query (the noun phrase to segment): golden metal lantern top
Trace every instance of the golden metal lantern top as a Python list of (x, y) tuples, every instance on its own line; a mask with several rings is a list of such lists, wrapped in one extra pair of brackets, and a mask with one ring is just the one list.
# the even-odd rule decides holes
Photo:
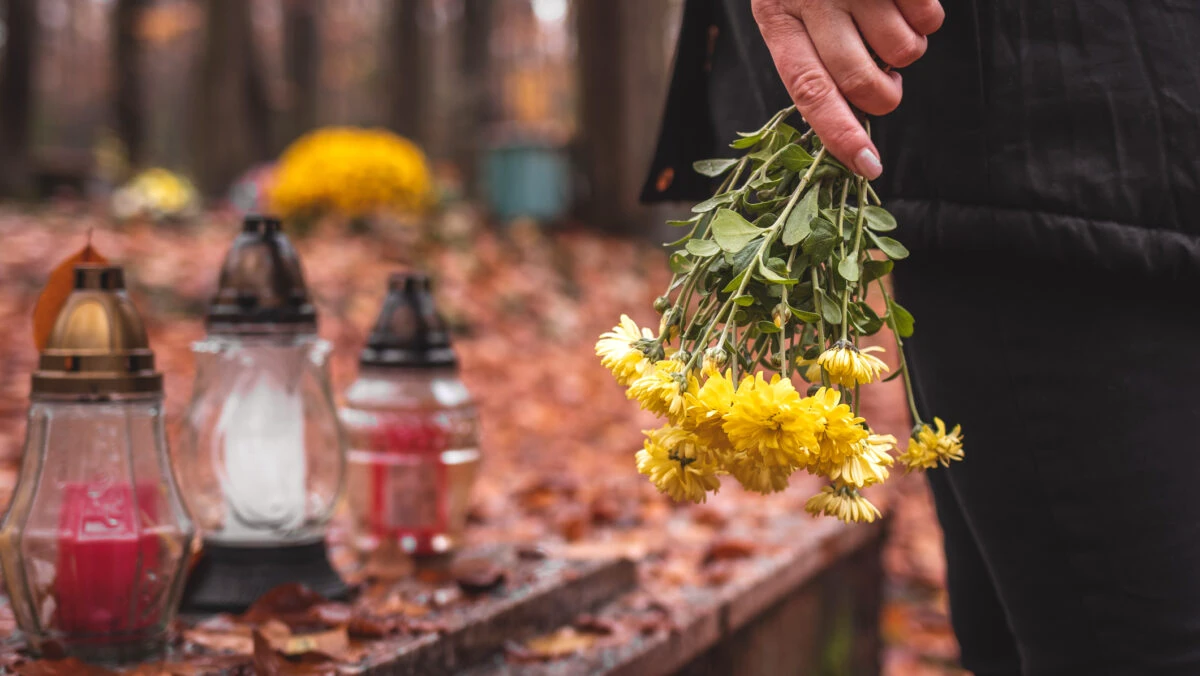
[(154, 357), (140, 316), (125, 292), (123, 268), (117, 266), (95, 265), (80, 265), (75, 268), (74, 289), (58, 315), (45, 349), (41, 353), (38, 370), (33, 374), (32, 394), (90, 399), (119, 395), (162, 393), (162, 375), (155, 370)]

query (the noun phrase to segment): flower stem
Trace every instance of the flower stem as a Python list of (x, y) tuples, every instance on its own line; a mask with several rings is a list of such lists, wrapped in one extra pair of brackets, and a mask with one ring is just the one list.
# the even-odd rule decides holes
[(923, 424), (917, 408), (910, 372), (903, 347), (903, 340), (898, 331), (892, 311), (890, 297), (881, 277), (877, 282), (885, 303), (887, 324), (892, 331), (896, 341), (901, 371), (906, 390), (906, 396), (914, 424), (919, 425)]

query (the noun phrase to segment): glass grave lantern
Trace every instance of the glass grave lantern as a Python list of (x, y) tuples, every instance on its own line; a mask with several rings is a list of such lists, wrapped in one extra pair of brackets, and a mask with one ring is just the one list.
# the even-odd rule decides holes
[(175, 615), (195, 533), (173, 476), (164, 432), (162, 382), (140, 317), (125, 293), (122, 268), (84, 264), (75, 268), (74, 289), (60, 312), (33, 377), (25, 447), (17, 487), (0, 529), (0, 559), (14, 614), (31, 647), (40, 654), (65, 654), (92, 662), (121, 663), (151, 658), (165, 648), (168, 626)]
[(347, 389), (341, 416), (348, 440), (348, 497), (357, 549), (367, 560), (385, 563), (392, 556), (444, 554), (456, 548), (462, 537), (472, 487), (480, 460), (477, 413), (467, 389), (459, 377), (456, 359), (445, 324), (435, 310), (428, 277), (418, 274), (393, 274), (383, 308), (361, 356), (359, 378)]
[(193, 345), (196, 373), (193, 395), (184, 422), (176, 461), (185, 497), (201, 531), (204, 546), (184, 594), (184, 608), (189, 611), (238, 611), (280, 583), (301, 583), (330, 598), (344, 597), (347, 589), (328, 561), (325, 537), (327, 524), (342, 490), (346, 458), (329, 379), (330, 344), (316, 336), (317, 320), (296, 252), (274, 218), (250, 216), (226, 256), (220, 274), (218, 291), (207, 312), (208, 337)]

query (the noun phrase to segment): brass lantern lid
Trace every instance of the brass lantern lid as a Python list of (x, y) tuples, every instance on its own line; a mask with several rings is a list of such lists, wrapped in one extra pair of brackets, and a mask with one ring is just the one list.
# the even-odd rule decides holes
[(316, 329), (316, 313), (306, 286), (299, 257), (288, 238), (281, 230), (280, 220), (271, 217), (254, 215), (245, 217), (242, 231), (234, 241), (224, 260), (220, 274), (217, 293), (209, 305), (207, 322), (210, 333), (245, 335), (280, 333), (314, 333)]
[(112, 395), (162, 393), (162, 375), (155, 370), (155, 362), (141, 318), (125, 292), (124, 274), (122, 267), (90, 264), (75, 266), (74, 289), (59, 313), (32, 380), (32, 395), (60, 395), (85, 399), (106, 397)]

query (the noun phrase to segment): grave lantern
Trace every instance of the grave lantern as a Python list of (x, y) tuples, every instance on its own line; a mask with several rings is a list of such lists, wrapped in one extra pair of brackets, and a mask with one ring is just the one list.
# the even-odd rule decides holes
[(274, 586), (291, 582), (302, 583), (330, 598), (344, 595), (345, 585), (328, 562), (325, 538), (327, 525), (342, 490), (345, 456), (329, 379), (330, 343), (317, 338), (317, 317), (307, 289), (298, 256), (275, 218), (249, 216), (222, 264), (217, 293), (207, 312), (208, 337), (192, 346), (197, 366), (194, 389), (185, 420), (177, 462), (184, 495), (202, 533), (204, 546), (184, 596), (186, 610), (241, 610)]
[(13, 499), (0, 528), (0, 560), (15, 617), (33, 649), (42, 654), (67, 654), (87, 661), (117, 663), (149, 659), (164, 650), (168, 626), (176, 612), (194, 531), (171, 470), (163, 420), (163, 388), (142, 321), (125, 293), (122, 268), (82, 264), (74, 269), (74, 288), (57, 317), (33, 378), (23, 461)]

